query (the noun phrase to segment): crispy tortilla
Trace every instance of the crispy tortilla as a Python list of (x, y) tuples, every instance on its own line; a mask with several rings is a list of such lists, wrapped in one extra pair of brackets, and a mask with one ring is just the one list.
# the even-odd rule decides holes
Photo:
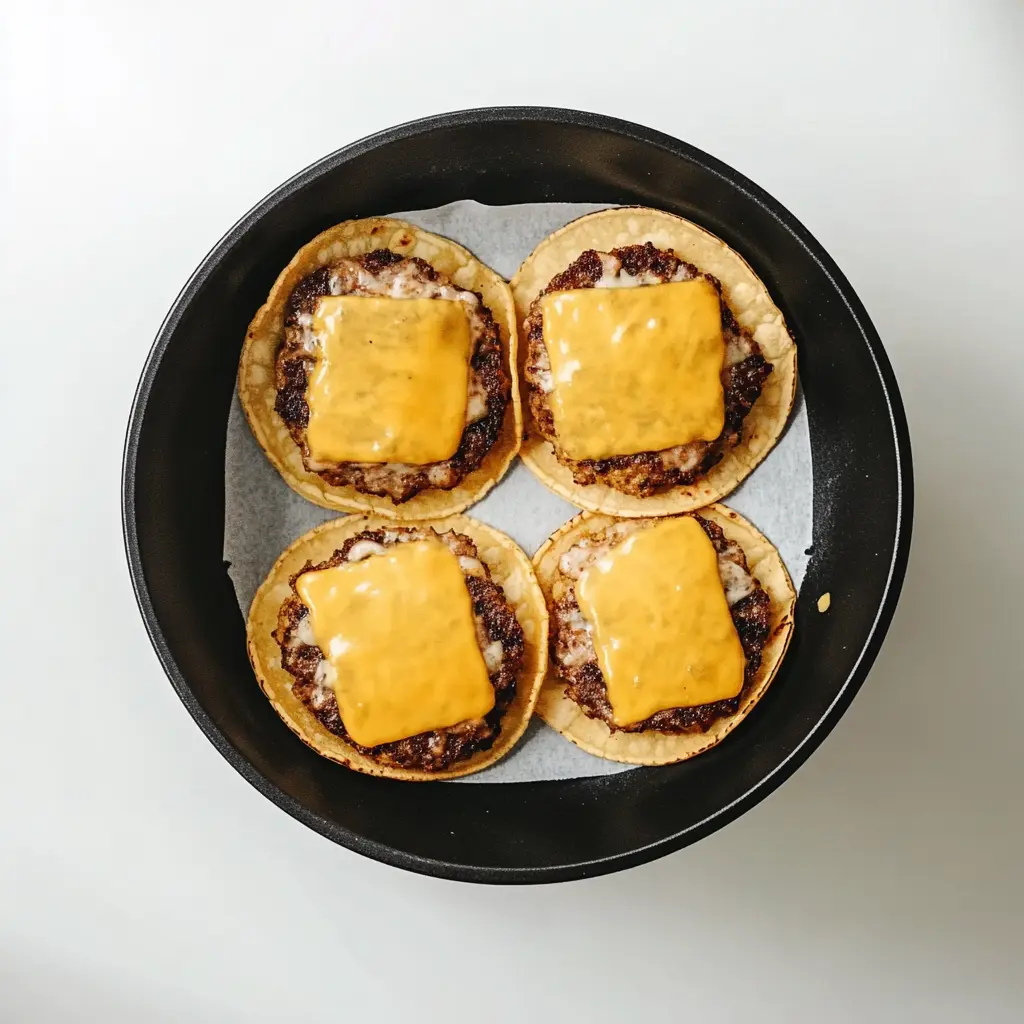
[[(248, 327), (242, 352), (238, 378), (239, 397), (253, 434), (275, 468), (292, 488), (313, 503), (340, 511), (373, 513), (387, 518), (406, 520), (455, 514), (482, 498), (505, 473), (520, 448), (522, 429), (517, 366), (517, 332), (514, 307), (508, 283), (460, 245), (396, 219), (370, 218), (344, 222), (325, 231), (301, 248), (277, 279), (267, 300)], [(429, 489), (398, 505), (388, 497), (362, 493), (352, 486), (333, 486), (304, 466), (300, 451), (275, 410), (274, 363), (284, 331), (284, 311), (289, 295), (300, 280), (321, 266), (346, 257), (355, 257), (383, 247), (406, 257), (420, 257), (462, 289), (478, 292), (497, 322), (511, 380), (511, 395), (499, 437), (480, 466), (451, 490)]]
[[(739, 543), (747, 558), (749, 570), (771, 597), (771, 631), (763, 652), (761, 665), (736, 714), (716, 720), (705, 733), (668, 734), (651, 731), (634, 733), (610, 730), (604, 722), (589, 717), (565, 693), (565, 685), (551, 664), (537, 704), (537, 714), (553, 728), (587, 752), (614, 761), (640, 765), (664, 765), (688, 759), (716, 745), (752, 710), (778, 671), (793, 631), (796, 593), (787, 570), (776, 548), (747, 520), (724, 505), (716, 504), (698, 510), (700, 515), (721, 527), (727, 538)], [(548, 596), (557, 575), (560, 556), (589, 532), (598, 532), (616, 522), (612, 516), (583, 512), (557, 530), (536, 553), (533, 560), (542, 588)]]
[(308, 745), (327, 758), (359, 772), (409, 781), (450, 779), (476, 772), (494, 763), (509, 752), (522, 735), (532, 715), (547, 665), (548, 619), (545, 600), (527, 555), (505, 534), (472, 518), (457, 515), (412, 525), (433, 527), (439, 534), (453, 529), (473, 540), (494, 581), (500, 585), (523, 630), (525, 643), (524, 660), (516, 679), (516, 696), (501, 720), (500, 734), (490, 749), (478, 752), (440, 772), (384, 767), (324, 727), (292, 691), (293, 677), (281, 666), (280, 649), (273, 635), (282, 603), (292, 592), (288, 580), (309, 562), (318, 563), (328, 560), (345, 540), (365, 530), (387, 528), (395, 523), (380, 516), (347, 516), (320, 525), (299, 538), (284, 551), (254, 596), (247, 622), (247, 648), (259, 685), (287, 726)]
[[(742, 440), (709, 473), (692, 484), (677, 486), (647, 498), (627, 495), (602, 484), (578, 485), (573, 479), (571, 471), (557, 460), (552, 445), (532, 425), (527, 401), (523, 403), (526, 420), (521, 456), (536, 476), (553, 491), (583, 509), (624, 517), (667, 515), (696, 509), (728, 495), (765, 457), (782, 434), (794, 402), (797, 379), (796, 346), (783, 317), (765, 287), (745, 260), (717, 237), (681, 217), (651, 209), (628, 207), (601, 211), (581, 217), (544, 239), (525, 261), (511, 282), (520, 328), (533, 302), (552, 279), (589, 248), (604, 251), (649, 241), (659, 248), (669, 250), (721, 281), (723, 295), (741, 326), (749, 330), (774, 369), (757, 401), (744, 420)], [(528, 349), (524, 342), (520, 356), (521, 365)]]

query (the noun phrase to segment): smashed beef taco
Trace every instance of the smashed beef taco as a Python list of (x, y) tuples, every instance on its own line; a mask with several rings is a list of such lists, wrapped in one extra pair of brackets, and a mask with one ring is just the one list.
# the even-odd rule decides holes
[(398, 523), (378, 517), (352, 516), (325, 523), (300, 538), (283, 553), (254, 597), (247, 622), (248, 652), (260, 686), (288, 727), (321, 755), (360, 772), (410, 781), (448, 779), (479, 771), (503, 757), (519, 739), (532, 715), (547, 663), (547, 613), (544, 599), (528, 557), (506, 535), (466, 516), (454, 516), (423, 523)]
[(553, 728), (588, 752), (614, 761), (659, 766), (684, 760), (715, 746), (751, 711), (778, 671), (792, 634), (796, 593), (779, 553), (763, 535), (737, 513), (718, 503), (691, 513), (652, 519), (618, 519), (585, 511), (558, 530), (535, 555), (534, 564), (548, 603), (550, 619), (550, 666), (536, 711)]
[(643, 208), (615, 208), (584, 216), (546, 238), (526, 260), (511, 282), (520, 323), (520, 361), (526, 423), (522, 458), (545, 485), (581, 508), (626, 517), (670, 514), (700, 507), (729, 494), (769, 452), (783, 431), (794, 401), (797, 380), (795, 344), (781, 313), (750, 266), (721, 240), (679, 216)]
[(516, 366), (516, 322), (508, 284), (458, 244), (395, 219), (372, 218), (345, 222), (323, 232), (302, 248), (281, 274), (247, 330), (237, 382), (241, 403), (257, 441), (290, 486), (311, 501), (334, 510), (371, 512), (398, 520), (455, 514), (481, 498), (504, 474), (519, 449), (522, 430)]

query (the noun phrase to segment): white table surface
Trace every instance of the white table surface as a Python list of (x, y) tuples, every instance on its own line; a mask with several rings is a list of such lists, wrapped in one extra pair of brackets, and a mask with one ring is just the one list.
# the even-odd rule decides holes
[[(1024, 23), (1015, 0), (961, 2), (617, 3), (390, 3), (56, 2), (4, 6), (4, 235), (2, 599), (3, 699), (0, 705), (0, 1021), (473, 1021), (1013, 1021), (1024, 1013), (1024, 682), (1019, 587), (1024, 561), (1020, 529), (1024, 131)], [(122, 553), (118, 503), (121, 447), (131, 396), (152, 336), (184, 280), (223, 231), (276, 184), (336, 146), (396, 122), (444, 110), (505, 102), (574, 106), (637, 120), (692, 142), (751, 176), (799, 217), (838, 261), (868, 307), (898, 374), (913, 433), (917, 494), (914, 550), (901, 605), (885, 646), (859, 698), (821, 749), (773, 797), (696, 847), (618, 876), (534, 889), (487, 889), (417, 877), (357, 857), (304, 828), (248, 786), (201, 735), (164, 679), (138, 617)]]

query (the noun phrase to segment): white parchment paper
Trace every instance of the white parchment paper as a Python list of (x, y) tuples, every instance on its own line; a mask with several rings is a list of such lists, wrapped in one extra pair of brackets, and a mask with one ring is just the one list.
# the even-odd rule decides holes
[[(284, 548), (304, 532), (338, 514), (311, 504), (291, 490), (270, 464), (250, 432), (236, 395), (230, 409), (226, 439), (224, 555), (242, 612), (246, 615), (256, 589)], [(788, 429), (769, 457), (726, 501), (757, 525), (779, 549), (798, 589), (804, 576), (812, 537), (812, 485), (809, 431), (802, 396), (799, 392)], [(491, 208), (468, 200), (435, 209), (393, 215), (460, 242), (500, 274), (510, 278), (539, 241), (570, 220), (608, 205), (546, 203)], [(519, 460), (500, 484), (467, 513), (508, 533), (531, 555), (559, 525), (576, 515), (577, 509), (546, 489)], [(560, 779), (610, 774), (632, 768), (588, 755), (536, 719), (515, 749), (497, 765), (458, 782), (513, 782)]]

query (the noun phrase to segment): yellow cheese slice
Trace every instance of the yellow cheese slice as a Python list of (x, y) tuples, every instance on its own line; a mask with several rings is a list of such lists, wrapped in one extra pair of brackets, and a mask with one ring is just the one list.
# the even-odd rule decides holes
[(309, 611), (314, 640), (334, 672), (334, 687), (341, 719), (354, 742), (369, 747), (480, 718), (494, 707), (494, 693), (476, 637), (471, 599), (456, 556), (439, 541), (415, 541), (396, 545), (362, 560), (302, 574), (295, 583), (298, 595)]
[(330, 296), (320, 299), (311, 327), (318, 340), (317, 360), (307, 385), (309, 416), (306, 438), (311, 458), (318, 462), (352, 462), (425, 464), (448, 459), (457, 451), (465, 425), (472, 339), (465, 305), (450, 300), (352, 296)]
[(633, 725), (662, 710), (695, 706), (738, 696), (743, 686), (745, 656), (727, 604), (714, 547), (702, 528), (691, 516), (665, 520), (632, 534), (585, 570), (575, 586), (581, 612), (592, 628), (598, 663), (604, 677), (615, 725)]
[(715, 440), (724, 428), (724, 395), (721, 379), (725, 356), (719, 295), (709, 281), (698, 280), (629, 288), (592, 288), (548, 294), (541, 299), (542, 330), (553, 373), (552, 412), (560, 446), (572, 459), (598, 459), (647, 451), (657, 451), (698, 440)]

